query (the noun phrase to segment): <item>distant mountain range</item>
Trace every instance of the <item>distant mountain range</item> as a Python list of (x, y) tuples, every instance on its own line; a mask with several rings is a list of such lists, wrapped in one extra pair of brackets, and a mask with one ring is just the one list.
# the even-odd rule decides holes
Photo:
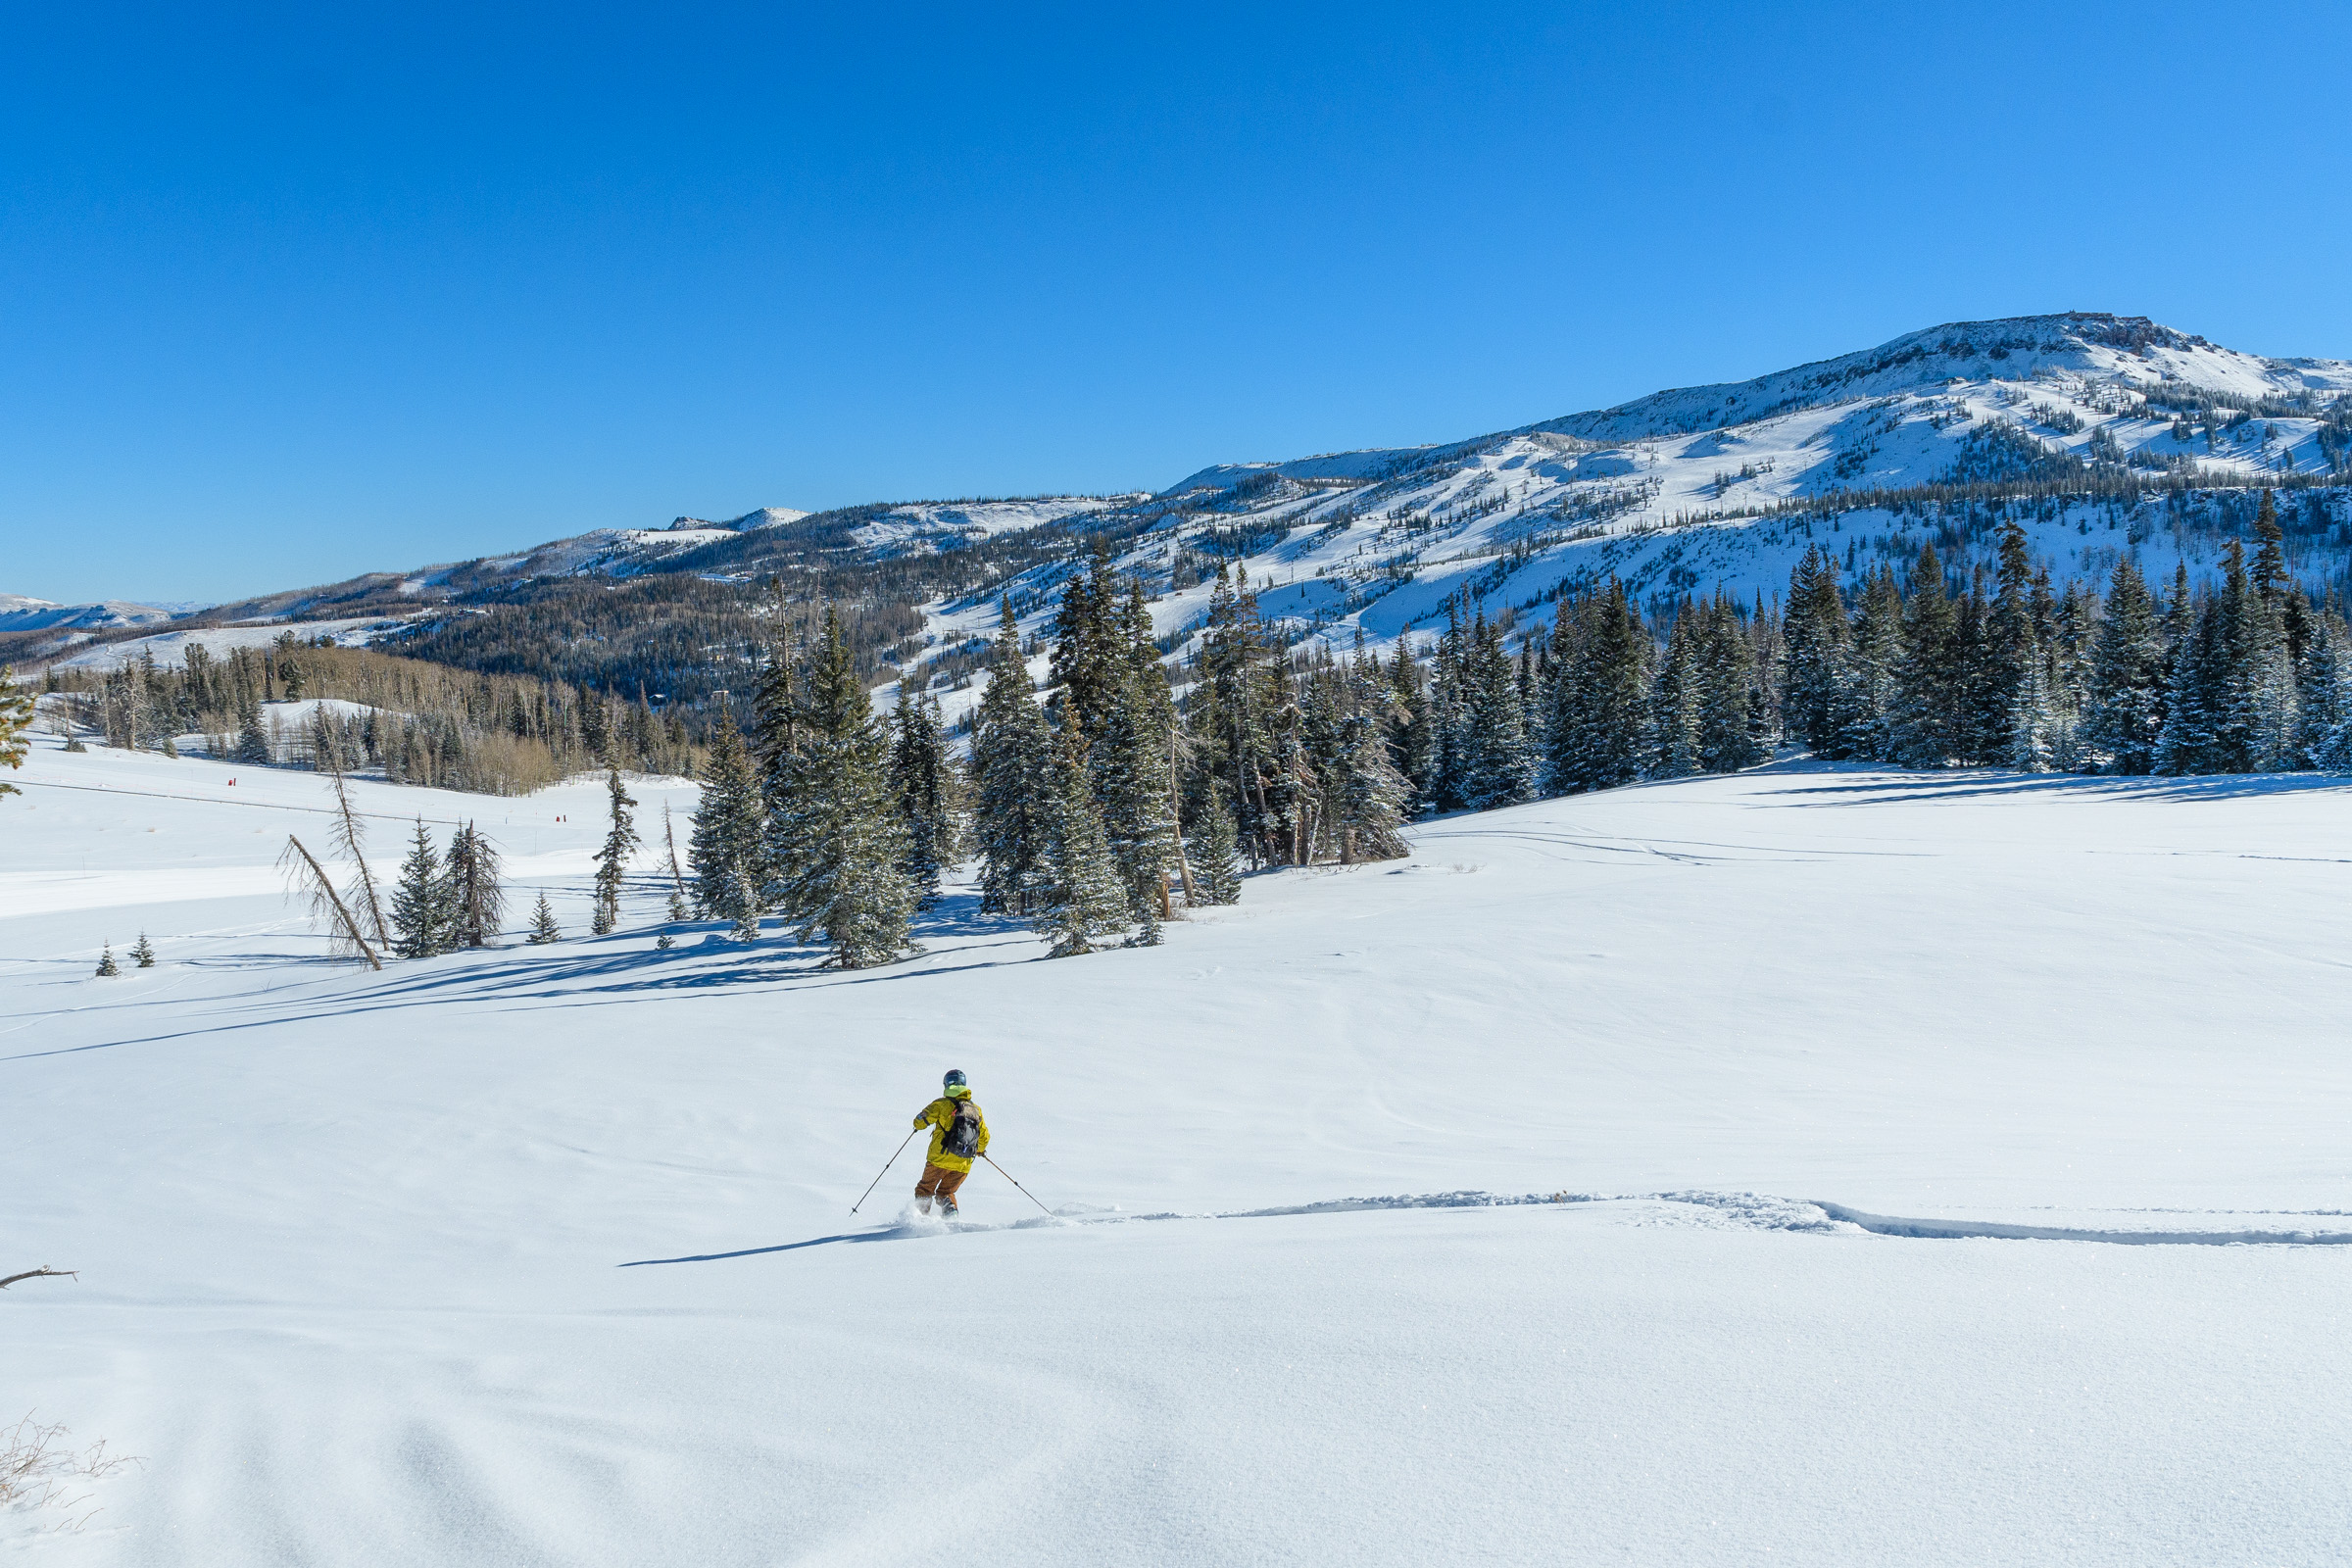
[[(1646, 596), (1772, 592), (1806, 544), (1834, 543), (1848, 565), (1904, 558), (1940, 531), (1948, 561), (1966, 570), (1993, 510), (2031, 516), (2036, 547), (2057, 573), (2096, 577), (2127, 548), (2161, 571), (2173, 558), (2200, 564), (2249, 511), (2257, 485), (2294, 492), (2286, 511), (2296, 565), (2316, 584), (2346, 574), (2352, 509), (2352, 362), (2259, 358), (2134, 317), (2074, 313), (1946, 324), (1747, 381), (1685, 388), (1462, 441), (1210, 466), (1154, 494), (874, 505), (814, 514), (768, 508), (720, 522), (681, 516), (663, 529), (602, 529), (513, 553), (277, 593), (203, 611), (197, 621), (381, 616), (430, 648), (458, 612), (548, 617), (585, 582), (630, 583), (648, 617), (692, 595), (683, 580), (746, 596), (772, 575), (801, 595), (930, 609), (919, 637), (873, 627), (868, 652), (879, 662), (954, 657), (985, 598), (1040, 611), (1070, 563), (1101, 539), (1159, 591), (1155, 614), (1177, 643), (1219, 561), (1250, 571), (1264, 610), (1299, 636), (1391, 638), (1440, 617), (1449, 601), (1521, 612), (1612, 574)], [(49, 622), (0, 618), (0, 657), (38, 658), (135, 634), (155, 606), (55, 607), (0, 599)], [(675, 653), (613, 676), (691, 694), (697, 686)], [(495, 627), (471, 627), (466, 638), (461, 662), (491, 660)]]

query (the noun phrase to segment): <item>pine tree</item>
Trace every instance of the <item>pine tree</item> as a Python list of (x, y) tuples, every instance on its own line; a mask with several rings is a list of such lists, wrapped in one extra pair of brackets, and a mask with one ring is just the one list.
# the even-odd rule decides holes
[(1849, 623), (1838, 587), (1835, 560), (1827, 551), (1811, 545), (1791, 573), (1785, 634), (1786, 684), (1783, 699), (1784, 722), (1788, 730), (1819, 758), (1846, 756), (1847, 735), (1839, 701), (1848, 679)]
[(416, 822), (412, 850), (404, 861), (393, 894), (391, 915), (395, 953), (404, 958), (421, 958), (448, 951), (446, 927), (448, 905), (442, 860), (421, 818)]
[(561, 932), (546, 895), (543, 890), (538, 896), (533, 911), (530, 931), (526, 939), (531, 945), (547, 945), (561, 940)]
[(1111, 858), (1127, 896), (1129, 916), (1132, 922), (1156, 921), (1167, 901), (1167, 879), (1177, 835), (1167, 782), (1169, 750), (1178, 718), (1152, 636), (1152, 625), (1140, 584), (1131, 580), (1112, 628), (1120, 662), (1108, 686), (1101, 734), (1089, 751), (1089, 768)]
[(1655, 750), (1649, 771), (1652, 777), (1670, 779), (1692, 775), (1702, 770), (1700, 760), (1703, 690), (1696, 615), (1686, 607), (1677, 613), (1669, 630), (1664, 657), (1659, 661), (1652, 697)]
[(119, 966), (111, 951), (111, 944), (102, 949), (102, 957), (95, 971), (96, 977), (117, 977), (120, 973)]
[(505, 912), (505, 894), (501, 879), (500, 858), (494, 845), (469, 821), (454, 836), (446, 863), (451, 921), (449, 940), (451, 947), (484, 948), (499, 933)]
[(902, 869), (915, 894), (917, 909), (928, 908), (939, 900), (943, 872), (956, 857), (956, 824), (954, 816), (955, 777), (938, 712), (933, 705), (910, 694), (907, 680), (899, 683), (890, 759), (890, 783), (907, 844)]
[(595, 911), (592, 921), (592, 934), (600, 936), (611, 933), (619, 923), (619, 899), (628, 860), (641, 840), (633, 826), (632, 808), (638, 804), (626, 792), (616, 767), (608, 767), (610, 825), (607, 839), (594, 858), (598, 865), (594, 876)]
[(2104, 612), (2090, 650), (2087, 708), (2082, 728), (2084, 742), (2103, 758), (2107, 772), (2129, 775), (2145, 774), (2154, 766), (2156, 741), (2162, 725), (2162, 699), (2166, 678), (2165, 649), (2157, 609), (2133, 561), (2128, 557), (2118, 563), (2109, 585)]
[(1485, 810), (1523, 802), (1535, 796), (1537, 763), (1527, 731), (1513, 665), (1503, 649), (1500, 629), (1487, 621), (1482, 612), (1473, 621), (1462, 677), (1466, 695), (1462, 712), (1460, 797), (1470, 809)]
[(154, 967), (157, 961), (155, 953), (147, 934), (142, 931), (134, 948), (129, 952), (138, 968)]
[[(35, 697), (15, 685), (13, 667), (0, 663), (0, 765), (13, 770), (21, 768), (28, 754), (29, 742), (27, 738), (35, 708)], [(16, 785), (0, 779), (0, 798), (21, 793)]]
[(1717, 773), (1740, 771), (1766, 760), (1764, 700), (1752, 645), (1738, 603), (1721, 594), (1701, 612), (1698, 636), (1700, 678), (1697, 763), (1702, 772)]
[(1204, 902), (1211, 906), (1230, 905), (1239, 902), (1242, 872), (1236, 824), (1221, 784), (1212, 781), (1209, 796), (1200, 812), (1201, 823), (1191, 849)]
[(1050, 662), (1050, 682), (1061, 689), (1056, 705), (1065, 723), (1073, 712), (1087, 735), (1102, 736), (1106, 730), (1109, 712), (1126, 678), (1129, 664), (1120, 624), (1120, 593), (1106, 543), (1098, 537), (1093, 547), (1087, 572), (1068, 581), (1053, 630), (1056, 642)]
[(722, 711), (704, 769), (704, 789), (693, 819), (688, 852), (697, 904), (705, 915), (731, 921), (740, 940), (756, 940), (764, 873), (765, 816), (760, 783), (754, 772), (752, 759), (730, 713)]
[(1602, 593), (1571, 605), (1563, 601), (1555, 622), (1546, 755), (1549, 789), (1559, 794), (1614, 787), (1643, 778), (1654, 760), (1655, 745), (1651, 707), (1651, 640), (1621, 583), (1613, 579)]
[(1881, 566), (1866, 578), (1852, 625), (1851, 651), (1837, 701), (1838, 756), (1891, 760), (1896, 743), (1895, 729), (1902, 703), (1905, 657), (1904, 601), (1891, 566)]
[(798, 941), (821, 940), (833, 950), (829, 962), (847, 969), (891, 962), (905, 954), (916, 896), (904, 871), (906, 835), (889, 780), (890, 739), (855, 670), (838, 611), (830, 610), (807, 676), (797, 746), (791, 751), (787, 810), (770, 821), (780, 888), (778, 903), (798, 923)]
[(1409, 851), (1401, 835), (1410, 786), (1394, 765), (1373, 715), (1360, 710), (1341, 720), (1340, 777), (1337, 827), (1342, 863), (1363, 860), (1403, 858)]
[(1049, 876), (1032, 922), (1042, 933), (1055, 938), (1053, 956), (1080, 956), (1093, 951), (1090, 938), (1116, 930), (1127, 922), (1128, 899), (1113, 864), (1087, 767), (1085, 739), (1073, 713), (1065, 723), (1056, 746), (1054, 785), (1048, 821), (1046, 867)]
[(979, 704), (971, 753), (976, 788), (973, 839), (982, 861), (982, 909), (1015, 915), (1031, 914), (1049, 876), (1046, 859), (1054, 776), (1053, 737), (1031, 687), (1016, 623), (1006, 601), (989, 662), (989, 682)]
[(239, 739), (232, 759), (241, 764), (268, 765), (272, 761), (272, 752), (263, 724), (261, 710), (258, 704), (248, 702), (242, 713)]
[(1910, 589), (1904, 604), (1903, 629), (1904, 657), (1899, 668), (1896, 707), (1890, 718), (1891, 760), (1913, 767), (1941, 767), (1956, 760), (1962, 740), (1956, 733), (1955, 711), (1965, 694), (1964, 654), (1958, 640), (1957, 615), (1946, 589), (1941, 565), (1931, 544), (1925, 546), (1912, 570)]

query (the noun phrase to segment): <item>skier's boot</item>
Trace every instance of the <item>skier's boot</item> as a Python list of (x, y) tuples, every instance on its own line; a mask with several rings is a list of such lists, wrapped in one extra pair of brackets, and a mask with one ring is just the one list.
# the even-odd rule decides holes
[(940, 1200), (940, 1209), (943, 1216), (949, 1219), (956, 1219), (960, 1212), (954, 1197), (948, 1197)]
[(928, 1216), (932, 1211), (932, 1200), (927, 1197), (917, 1197), (916, 1201), (916, 1207), (918, 1214)]

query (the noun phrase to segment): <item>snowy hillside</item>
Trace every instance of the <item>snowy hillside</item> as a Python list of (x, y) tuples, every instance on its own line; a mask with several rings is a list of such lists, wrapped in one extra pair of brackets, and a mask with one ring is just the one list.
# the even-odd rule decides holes
[[(923, 926), (921, 958), (847, 976), (777, 944), (748, 953), (691, 925), (665, 953), (650, 855), (619, 934), (582, 938), (600, 789), (497, 801), (359, 784), (380, 864), (412, 821), (477, 820), (507, 851), (520, 909), (547, 888), (571, 940), (362, 969), (330, 962), (274, 892), (278, 846), (324, 823), (318, 778), (105, 751), (64, 756), (43, 737), (0, 815), (0, 1063), (16, 1131), (0, 1151), (13, 1265), (81, 1269), (6, 1293), (13, 1397), (145, 1461), (99, 1484), (81, 1534), (35, 1536), (54, 1518), (4, 1515), (8, 1543), (62, 1566), (451, 1563), (934, 1564), (946, 1537), (975, 1562), (2324, 1563), (2352, 1530), (2352, 1358), (2339, 1324), (2352, 1235), (2351, 1075), (2339, 1039), (2344, 787), (2325, 779), (2119, 780), (1796, 767), (1611, 792), (1421, 825), (1410, 861), (1251, 878), (1242, 905), (1169, 927), (1167, 946), (1057, 962), (958, 892)], [(955, 1235), (907, 1217), (903, 1157), (859, 1217), (848, 1211), (951, 1065), (969, 1072), (1001, 1160), (1054, 1215), (982, 1168)], [(97, 949), (146, 930), (160, 964), (94, 980)], [(2078, 1240), (1922, 1240), (1967, 1227)], [(692, 789), (640, 782), (648, 810)]]
[(69, 605), (14, 594), (0, 594), (0, 632), (46, 630), (106, 629), (158, 622), (169, 619), (176, 609), (119, 601)]
[[(1684, 389), (1450, 445), (1356, 452), (1203, 469), (1124, 514), (1144, 529), (1130, 564), (1172, 572), (1183, 552), (1237, 561), (1275, 588), (1260, 604), (1300, 632), (1346, 643), (1360, 626), (1376, 644), (1438, 620), (1448, 598), (1524, 611), (1614, 575), (1645, 599), (1726, 591), (1744, 600), (1785, 591), (1789, 567), (1811, 543), (1833, 547), (1847, 567), (1908, 562), (1929, 539), (1964, 572), (1998, 516), (2017, 516), (2058, 577), (2099, 583), (2121, 553), (2136, 553), (2150, 575), (2210, 569), (2223, 537), (2242, 534), (2259, 483), (2293, 487), (2281, 509), (2304, 576), (2317, 587), (2346, 570), (2352, 526), (2352, 362), (2258, 359), (2133, 318), (2080, 314), (1956, 324), (1911, 334), (1875, 349), (1734, 384)], [(1206, 603), (1203, 587), (1162, 608), (1162, 629), (1183, 626)]]

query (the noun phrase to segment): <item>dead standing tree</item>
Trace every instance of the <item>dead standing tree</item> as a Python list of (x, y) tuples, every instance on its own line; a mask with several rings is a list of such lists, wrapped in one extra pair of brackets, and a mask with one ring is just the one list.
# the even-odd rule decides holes
[(351, 947), (378, 973), (382, 965), (322, 867), (298, 839), (289, 834), (287, 850), (281, 854), (277, 864), (287, 875), (294, 890), (307, 896), (315, 917), (327, 920), (331, 941)]

